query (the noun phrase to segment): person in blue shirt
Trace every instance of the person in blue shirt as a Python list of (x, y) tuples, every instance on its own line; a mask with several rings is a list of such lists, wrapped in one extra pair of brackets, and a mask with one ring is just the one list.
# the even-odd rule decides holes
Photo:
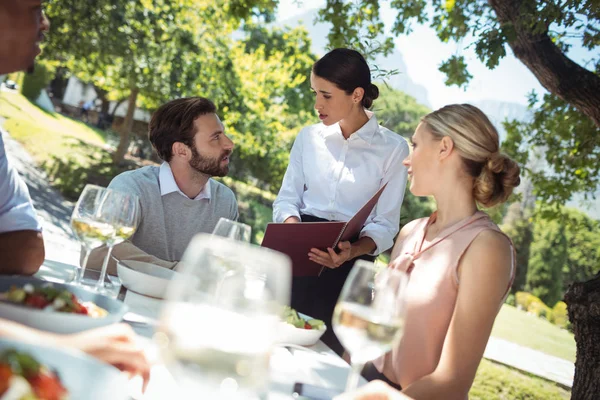
[[(7, 158), (3, 140), (4, 132), (0, 131), (0, 274), (32, 274), (37, 272), (45, 257), (44, 245), (40, 223), (37, 218), (27, 187)], [(18, 1), (0, 0), (0, 60), (0, 75), (22, 70), (32, 70), (35, 58), (40, 52), (39, 45), (49, 28), (49, 24), (42, 11), (41, 0), (22, 0)]]

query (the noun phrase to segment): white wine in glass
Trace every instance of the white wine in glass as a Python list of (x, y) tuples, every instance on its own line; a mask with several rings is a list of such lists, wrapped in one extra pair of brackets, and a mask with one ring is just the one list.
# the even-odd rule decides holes
[(115, 287), (110, 281), (106, 283), (106, 277), (109, 260), (114, 246), (130, 238), (136, 230), (139, 222), (139, 200), (136, 195), (107, 189), (97, 213), (100, 219), (113, 227), (112, 235), (106, 240), (107, 250), (103, 263), (100, 275), (95, 287), (96, 291), (102, 293), (116, 295), (120, 287)]
[(352, 369), (347, 382), (346, 391), (352, 391), (356, 389), (362, 369), (365, 363), (373, 360), (387, 353), (401, 338), (404, 326), (404, 292), (408, 279), (405, 273), (393, 269), (377, 266), (373, 263), (362, 260), (357, 260), (345, 283), (334, 311), (332, 322), (334, 332), (350, 356)]
[(269, 380), (269, 363), (271, 351), (276, 340), (283, 305), (289, 305), (291, 284), (291, 261), (287, 256), (264, 248), (211, 235), (199, 234), (191, 241), (180, 263), (180, 275), (174, 279), (169, 287), (155, 338), (167, 365), (184, 391), (191, 397), (218, 399), (259, 399), (265, 396)]
[(75, 235), (82, 245), (84, 253), (83, 261), (74, 282), (76, 284), (81, 284), (85, 271), (90, 251), (93, 249), (101, 246), (114, 235), (115, 230), (113, 226), (101, 220), (98, 214), (98, 210), (106, 193), (107, 189), (99, 186), (88, 184), (84, 188), (74, 208), (71, 218), (71, 226)]

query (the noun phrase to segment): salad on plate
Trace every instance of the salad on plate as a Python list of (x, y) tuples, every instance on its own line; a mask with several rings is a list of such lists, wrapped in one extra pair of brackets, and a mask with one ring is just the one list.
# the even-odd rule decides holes
[(0, 354), (0, 400), (66, 400), (70, 397), (67, 390), (63, 385), (58, 375), (46, 366), (40, 363), (28, 353), (22, 352), (12, 349), (8, 349)]
[(299, 313), (294, 309), (288, 306), (285, 306), (283, 315), (283, 319), (286, 323), (294, 326), (295, 328), (311, 330), (319, 330), (324, 329), (325, 325), (323, 321), (318, 319), (306, 318), (301, 317)]
[(13, 303), (47, 311), (53, 311), (85, 315), (95, 318), (103, 318), (109, 313), (104, 309), (91, 302), (83, 302), (68, 290), (55, 287), (50, 283), (39, 286), (35, 286), (31, 284), (26, 284), (21, 288), (12, 285), (8, 292), (0, 293), (0, 299)]

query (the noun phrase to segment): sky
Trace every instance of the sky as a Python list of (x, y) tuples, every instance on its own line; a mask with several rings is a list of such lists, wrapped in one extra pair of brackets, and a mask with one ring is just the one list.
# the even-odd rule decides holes
[[(540, 94), (546, 92), (534, 76), (512, 53), (507, 46), (507, 55), (494, 70), (490, 70), (478, 60), (474, 50), (465, 47), (470, 43), (442, 43), (437, 37), (433, 29), (423, 25), (414, 25), (412, 33), (395, 39), (396, 47), (403, 55), (407, 70), (402, 72), (407, 74), (414, 82), (427, 88), (430, 105), (435, 109), (447, 104), (459, 102), (475, 102), (490, 99), (527, 105), (527, 94), (533, 90)], [(465, 56), (469, 71), (473, 78), (466, 90), (445, 85), (445, 75), (438, 70), (439, 64), (457, 52)], [(303, 0), (301, 7), (293, 0), (281, 0), (278, 11), (278, 20), (282, 21), (313, 8), (320, 8), (324, 5), (324, 0)], [(386, 27), (390, 27), (396, 14), (385, 3), (382, 7), (382, 17)], [(584, 49), (575, 48), (568, 54), (577, 62), (591, 58), (591, 54)]]

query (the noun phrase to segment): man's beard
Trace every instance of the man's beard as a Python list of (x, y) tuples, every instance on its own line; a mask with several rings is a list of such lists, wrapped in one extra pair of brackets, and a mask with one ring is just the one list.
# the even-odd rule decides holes
[(232, 151), (225, 151), (221, 154), (219, 158), (215, 158), (205, 157), (199, 154), (194, 144), (191, 148), (192, 152), (192, 158), (189, 162), (190, 166), (197, 171), (210, 177), (215, 176), (222, 177), (227, 175), (229, 170), (229, 165), (222, 165), (221, 163), (224, 157), (230, 155)]

